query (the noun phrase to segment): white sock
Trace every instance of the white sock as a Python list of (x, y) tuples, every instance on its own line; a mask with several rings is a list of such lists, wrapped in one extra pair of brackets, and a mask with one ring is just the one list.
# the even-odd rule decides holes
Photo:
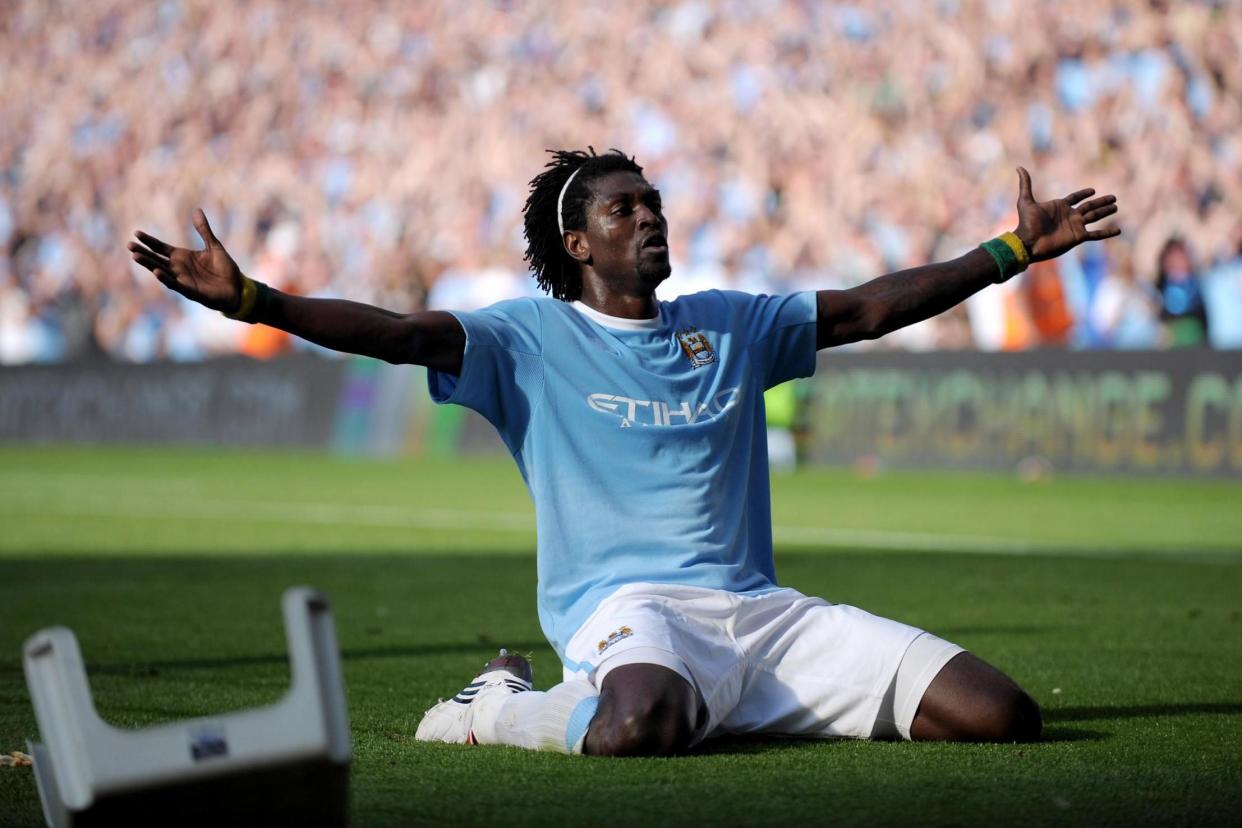
[(474, 701), (480, 708), (474, 712), (472, 730), (479, 744), (502, 744), (536, 750), (546, 750), (564, 753), (581, 753), (587, 730), (598, 706), (598, 691), (588, 681), (573, 681), (557, 685), (546, 692), (530, 691), (508, 694), (494, 693)]

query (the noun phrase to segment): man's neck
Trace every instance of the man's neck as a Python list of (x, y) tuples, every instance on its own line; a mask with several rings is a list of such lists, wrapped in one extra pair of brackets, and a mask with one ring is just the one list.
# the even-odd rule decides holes
[(652, 319), (658, 316), (658, 307), (654, 292), (630, 294), (601, 290), (599, 286), (584, 282), (581, 300), (583, 304), (607, 316), (632, 319)]

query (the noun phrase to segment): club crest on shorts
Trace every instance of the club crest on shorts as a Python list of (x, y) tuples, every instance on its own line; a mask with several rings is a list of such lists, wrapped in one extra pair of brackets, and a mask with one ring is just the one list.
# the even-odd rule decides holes
[(677, 340), (684, 354), (690, 361), (693, 368), (701, 367), (717, 362), (716, 352), (706, 336), (695, 327), (688, 327), (674, 332)]
[(606, 639), (600, 640), (597, 646), (598, 653), (602, 653), (614, 644), (633, 635), (633, 630), (627, 626), (622, 626), (617, 630), (609, 634)]

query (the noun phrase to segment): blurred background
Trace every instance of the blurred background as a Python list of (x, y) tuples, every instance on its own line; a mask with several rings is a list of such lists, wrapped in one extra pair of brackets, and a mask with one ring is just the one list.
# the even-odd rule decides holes
[(955, 256), (1014, 222), (1015, 164), (1027, 165), (1045, 199), (1088, 185), (1121, 197), (1123, 239), (1039, 268), (951, 314), (870, 346), (907, 349), (1156, 348), (1186, 344), (1242, 348), (1242, 5), (1230, 2), (940, 0), (936, 2), (465, 2), (144, 2), (6, 2), (0, 34), (0, 362), (56, 362), (94, 353), (125, 361), (192, 360), (234, 351), (267, 357), (298, 344), (222, 321), (169, 294), (126, 256), (124, 242), (139, 227), (181, 244), (197, 244), (188, 216), (201, 204), (247, 274), (294, 292), (355, 298), (397, 309), (474, 306), (535, 290), (523, 263), (519, 208), (548, 147), (619, 147), (634, 155), (665, 194), (676, 270), (666, 295), (722, 286), (761, 290), (843, 287), (904, 267)]
[[(1242, 468), (1242, 398), (1226, 350), (1242, 346), (1242, 5), (1232, 2), (941, 0), (934, 2), (540, 2), (147, 2), (6, 2), (0, 25), (0, 364), (193, 363), (235, 353), (268, 360), (312, 347), (266, 327), (234, 324), (167, 291), (132, 261), (123, 246), (136, 227), (182, 245), (199, 245), (188, 219), (200, 204), (247, 275), (296, 293), (357, 299), (395, 309), (472, 308), (536, 291), (522, 258), (521, 205), (548, 148), (617, 147), (635, 155), (665, 196), (675, 273), (660, 297), (715, 287), (768, 291), (847, 287), (892, 270), (956, 256), (1015, 223), (1016, 164), (1032, 170), (1037, 197), (1051, 198), (1086, 185), (1120, 196), (1123, 236), (1043, 264), (937, 318), (855, 350), (932, 352), (941, 368), (974, 353), (1040, 353), (1048, 387), (1079, 352), (1190, 350), (1149, 391), (1178, 409), (1148, 431), (1193, 421), (1182, 391), (1207, 399), (1196, 434), (1221, 435), (1221, 463)], [(1082, 405), (1141, 413), (1141, 393), (1096, 391)], [(1207, 358), (1209, 348), (1223, 385), (1197, 391), (1186, 373)], [(1132, 418), (1118, 433), (1146, 433)]]

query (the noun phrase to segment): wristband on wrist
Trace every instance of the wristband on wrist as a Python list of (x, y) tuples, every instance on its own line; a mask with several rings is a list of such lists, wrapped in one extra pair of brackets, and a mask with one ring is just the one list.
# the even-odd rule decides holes
[(241, 298), (237, 309), (231, 313), (223, 313), (227, 318), (252, 323), (256, 321), (264, 307), (269, 289), (266, 284), (254, 280), (242, 275)]
[(989, 253), (997, 264), (999, 275), (993, 282), (1001, 283), (1024, 271), (1030, 263), (1029, 253), (1021, 240), (1012, 232), (1007, 232), (998, 237), (983, 243), (980, 247)]

